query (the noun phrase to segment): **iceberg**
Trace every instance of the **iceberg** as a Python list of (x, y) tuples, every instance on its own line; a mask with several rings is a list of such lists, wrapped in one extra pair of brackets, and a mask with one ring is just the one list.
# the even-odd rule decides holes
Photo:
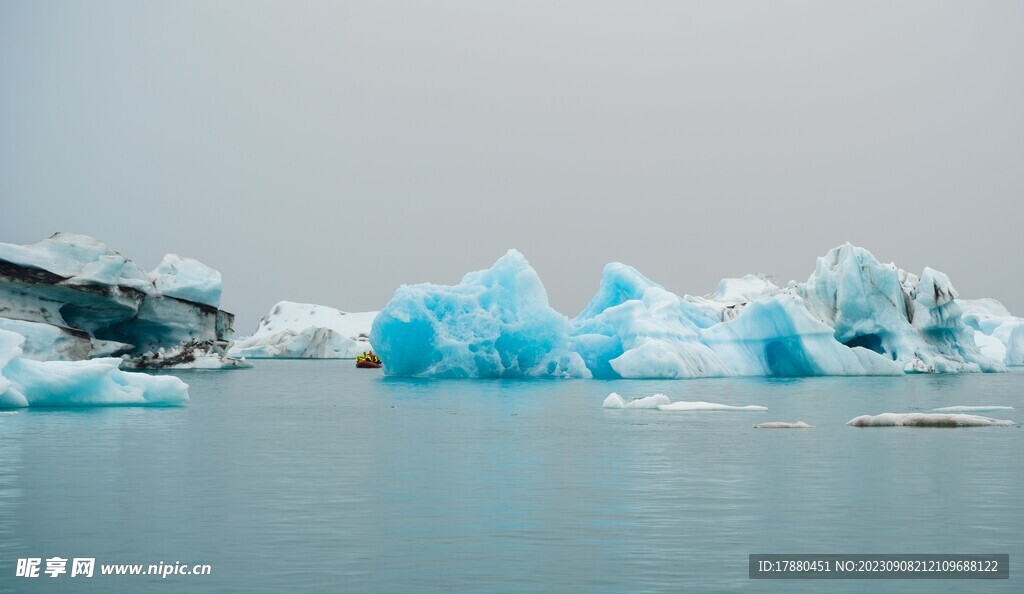
[(125, 372), (119, 369), (120, 358), (102, 358), (85, 361), (37, 361), (23, 357), (22, 345), (26, 341), (20, 334), (0, 329), (0, 408), (114, 405), (159, 406), (181, 405), (188, 401), (188, 386), (178, 378), (170, 376), (155, 376), (142, 373)]
[[(26, 246), (0, 243), (0, 328), (17, 332), (26, 338), (23, 350), (25, 358), (52, 361), (71, 361), (111, 355), (127, 356), (139, 367), (145, 360), (157, 365), (163, 361), (150, 356), (162, 350), (179, 349), (191, 342), (208, 344), (207, 354), (223, 360), (232, 335), (233, 315), (220, 309), (221, 274), (196, 260), (169, 254), (152, 273), (144, 273), (135, 263), (92, 237), (70, 233), (58, 233), (45, 240)], [(238, 366), (228, 361), (223, 361), (225, 367)], [(178, 366), (188, 366), (188, 361), (180, 361)]]
[(798, 429), (815, 428), (813, 426), (801, 421), (796, 422), (770, 422), (760, 423), (753, 425), (753, 428), (758, 429)]
[(536, 376), (659, 379), (735, 376), (900, 375), (907, 373), (1000, 372), (1013, 356), (994, 358), (979, 347), (982, 336), (1016, 345), (1013, 322), (1001, 313), (999, 325), (966, 314), (947, 275), (927, 267), (920, 276), (878, 261), (868, 250), (845, 243), (818, 259), (814, 272), (805, 283), (790, 282), (783, 289), (763, 274), (722, 280), (710, 296), (677, 296), (628, 265), (614, 262), (605, 266), (597, 292), (581, 313), (571, 320), (552, 309), (539, 277), (523, 256), (514, 249), (488, 269), (468, 274), (456, 287), (427, 284), (401, 287), (375, 320), (370, 336), (387, 375), (429, 377), (531, 377)]
[(613, 392), (603, 401), (603, 407), (613, 409), (657, 409), (662, 405), (666, 405), (670, 403), (670, 399), (666, 396), (662, 394), (656, 394), (651, 396), (627, 401), (618, 394)]
[(463, 378), (593, 377), (579, 354), (572, 350), (569, 339), (570, 321), (550, 307), (547, 294), (537, 274), (518, 251), (511, 250), (489, 269), (468, 274), (455, 286), (428, 284), (401, 286), (373, 322), (370, 339), (384, 363), (385, 374), (395, 376)]
[(976, 345), (971, 332), (962, 322), (956, 291), (945, 274), (926, 267), (920, 277), (899, 269), (893, 263), (881, 264), (868, 250), (847, 244), (831, 250), (819, 260), (814, 273), (807, 282), (797, 286), (794, 291), (804, 299), (810, 312), (834, 329), (835, 339), (848, 346), (867, 349), (894, 361), (906, 372), (990, 372), (1005, 370), (1003, 365), (983, 355)]
[(685, 401), (679, 401), (669, 404), (659, 405), (658, 409), (662, 411), (714, 412), (743, 411), (768, 411), (767, 407), (754, 405), (740, 406), (735, 406), (723, 404), (700, 401), (691, 402)]
[(1011, 315), (1002, 303), (994, 299), (986, 298), (970, 300), (957, 299), (957, 303), (962, 311), (962, 322), (973, 330), (976, 344), (985, 356), (1009, 366), (1024, 366), (1024, 319)]
[(1000, 426), (1017, 426), (1015, 421), (994, 419), (982, 416), (963, 414), (900, 413), (884, 413), (877, 415), (863, 415), (850, 420), (847, 425), (858, 427), (937, 427), (942, 428), (965, 427)]
[(250, 359), (275, 358), (303, 359), (308, 358), (337, 358), (350, 359), (372, 349), (368, 339), (377, 311), (350, 313), (320, 305), (281, 301), (260, 321), (256, 331), (252, 336), (239, 338), (228, 352), (229, 356)]

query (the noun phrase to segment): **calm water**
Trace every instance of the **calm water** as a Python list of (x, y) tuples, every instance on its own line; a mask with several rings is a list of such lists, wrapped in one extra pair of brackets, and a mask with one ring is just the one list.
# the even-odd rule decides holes
[[(929, 429), (854, 429), (843, 424), (856, 415), (974, 404), (1012, 405), (1019, 409), (990, 415), (1024, 421), (1024, 373), (977, 376), (783, 380), (603, 381), (416, 381), (383, 379), (379, 371), (355, 370), (351, 361), (263, 361), (250, 371), (181, 373), (191, 387), (192, 403), (177, 409), (28, 410), (0, 417), (0, 591), (170, 592), (647, 591), (1022, 591), (1024, 586), (1024, 431), (1017, 428)], [(748, 581), (748, 553), (1010, 553), (1010, 581)], [(95, 557), (98, 563), (210, 563), (212, 576), (123, 576), (14, 578), (17, 557)], [(769, 406), (768, 413), (670, 413), (604, 410), (600, 403), (611, 390), (632, 398), (663, 391), (673, 399)], [(753, 430), (752, 423), (772, 420), (809, 422), (813, 430)]]

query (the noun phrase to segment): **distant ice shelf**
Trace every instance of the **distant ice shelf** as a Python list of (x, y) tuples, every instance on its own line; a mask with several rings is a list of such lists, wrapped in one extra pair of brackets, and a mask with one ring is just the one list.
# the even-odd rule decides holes
[(607, 264), (596, 294), (580, 314), (571, 319), (551, 308), (542, 282), (523, 255), (512, 249), (489, 269), (467, 274), (456, 286), (421, 284), (401, 287), (373, 322), (370, 339), (390, 376), (495, 378), (540, 377), (666, 379), (735, 376), (902, 375), (908, 373), (1000, 372), (1020, 360), (1018, 353), (1024, 349), (1024, 325), (993, 300), (961, 301), (947, 275), (927, 267), (919, 276), (877, 260), (868, 250), (844, 243), (819, 259), (808, 281), (780, 286), (761, 274), (722, 280), (710, 296), (677, 296), (624, 263)]

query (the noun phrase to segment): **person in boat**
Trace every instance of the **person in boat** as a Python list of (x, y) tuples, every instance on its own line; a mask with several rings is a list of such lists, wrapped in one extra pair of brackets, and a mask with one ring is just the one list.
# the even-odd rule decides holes
[(373, 363), (381, 363), (381, 359), (375, 355), (376, 354), (372, 351), (365, 352), (358, 356), (357, 355), (356, 361), (367, 361)]

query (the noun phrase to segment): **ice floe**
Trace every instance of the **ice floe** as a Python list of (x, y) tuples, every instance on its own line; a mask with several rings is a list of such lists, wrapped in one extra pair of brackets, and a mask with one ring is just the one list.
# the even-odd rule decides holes
[(662, 394), (657, 394), (632, 400), (626, 400), (618, 394), (613, 392), (603, 401), (603, 408), (620, 409), (657, 409), (662, 405), (667, 405), (671, 402), (668, 397)]
[(660, 405), (657, 408), (662, 411), (767, 411), (768, 407), (753, 405), (737, 406), (699, 401), (678, 401), (670, 404)]
[(983, 416), (963, 414), (915, 413), (885, 413), (877, 415), (867, 415), (859, 416), (847, 422), (847, 425), (858, 427), (938, 427), (942, 428), (959, 427), (1008, 426), (1019, 425), (1015, 421), (995, 419)]
[(961, 413), (984, 412), (990, 412), (1014, 410), (1014, 407), (1010, 406), (988, 406), (983, 405), (979, 406), (952, 406), (936, 408), (931, 410), (938, 413)]
[(801, 421), (796, 422), (770, 422), (760, 423), (753, 425), (753, 428), (760, 429), (801, 429), (814, 428), (814, 426)]

